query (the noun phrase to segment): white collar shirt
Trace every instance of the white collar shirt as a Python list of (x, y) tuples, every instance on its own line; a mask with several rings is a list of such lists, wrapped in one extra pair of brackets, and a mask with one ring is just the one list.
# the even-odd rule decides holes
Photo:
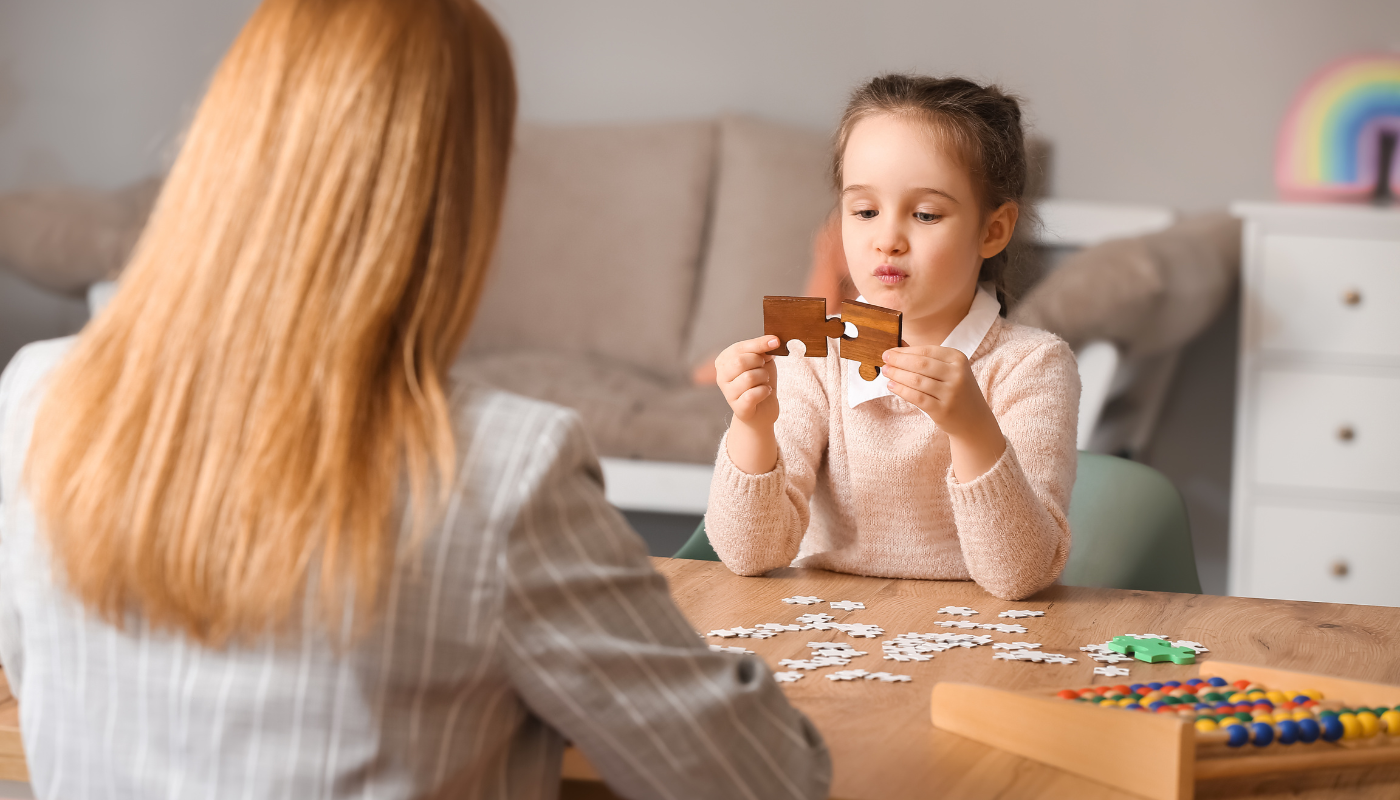
[[(967, 314), (945, 339), (941, 346), (957, 349), (970, 359), (985, 338), (1000, 313), (1001, 306), (989, 284), (980, 284)], [(846, 399), (849, 407), (854, 408), (867, 401), (886, 396), (895, 396), (888, 388), (888, 380), (882, 371), (873, 381), (867, 381), (859, 375), (860, 362), (844, 359), (846, 374)], [(857, 301), (866, 302), (862, 296)]]

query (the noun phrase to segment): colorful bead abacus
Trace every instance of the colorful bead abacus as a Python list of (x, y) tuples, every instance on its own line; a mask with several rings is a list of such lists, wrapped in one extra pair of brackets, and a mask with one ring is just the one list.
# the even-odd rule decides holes
[(1244, 679), (1231, 682), (1217, 678), (1097, 687), (1059, 691), (1058, 698), (1129, 710), (1180, 715), (1194, 722), (1198, 746), (1220, 744), (1236, 749), (1250, 743), (1260, 747), (1276, 744), (1327, 742), (1383, 737), (1387, 744), (1400, 743), (1400, 707), (1349, 707), (1326, 701), (1319, 690), (1272, 690)]

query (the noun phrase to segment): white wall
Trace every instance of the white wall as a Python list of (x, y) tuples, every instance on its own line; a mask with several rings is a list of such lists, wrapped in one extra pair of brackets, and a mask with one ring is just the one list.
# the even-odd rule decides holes
[(524, 115), (545, 120), (599, 120), (708, 115), (727, 108), (815, 126), (833, 125), (851, 85), (879, 71), (902, 70), (963, 74), (1002, 82), (1028, 99), (1036, 126), (1055, 145), (1054, 193), (1072, 198), (1161, 203), (1188, 210), (1222, 206), (1234, 199), (1272, 197), (1271, 166), (1275, 132), (1292, 94), (1310, 73), (1333, 58), (1359, 51), (1400, 47), (1400, 3), (1393, 0), (1178, 0), (1166, 2), (1003, 0), (976, 3), (959, 0), (704, 0), (698, 3), (645, 0), (487, 0), (514, 39), (524, 93)]
[[(1271, 197), (1270, 168), (1276, 127), (1295, 88), (1318, 66), (1347, 53), (1400, 46), (1400, 3), (1393, 0), (1179, 0), (1167, 4), (1114, 0), (1000, 0), (994, 3), (917, 0), (487, 0), (513, 40), (522, 87), (523, 117), (551, 121), (631, 120), (706, 116), (730, 109), (825, 129), (833, 123), (852, 85), (882, 70), (954, 72), (1000, 81), (1025, 96), (1036, 128), (1054, 142), (1053, 193), (1070, 198), (1158, 203), (1189, 210), (1223, 206), (1232, 199)], [(164, 168), (217, 60), (257, 0), (0, 0), (0, 191), (63, 182), (112, 187)], [(9, 359), (11, 344), (72, 327), (80, 317), (77, 304), (39, 300), (7, 276), (0, 276), (0, 364)]]

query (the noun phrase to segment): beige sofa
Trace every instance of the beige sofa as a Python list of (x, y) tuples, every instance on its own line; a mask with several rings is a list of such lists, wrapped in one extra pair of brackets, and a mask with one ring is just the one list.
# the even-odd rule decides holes
[(711, 463), (729, 414), (716, 386), (691, 386), (689, 372), (729, 343), (762, 333), (761, 296), (801, 293), (810, 263), (812, 237), (835, 200), (827, 180), (828, 140), (824, 135), (743, 117), (724, 117), (717, 121), (565, 128), (523, 126), (519, 135), (497, 259), (476, 324), (456, 368), (514, 391), (578, 408), (604, 457)]
[[(828, 178), (829, 139), (821, 133), (738, 116), (715, 120), (577, 127), (520, 126), (497, 258), (480, 313), (454, 371), (578, 409), (614, 474), (624, 458), (709, 465), (728, 419), (728, 408), (714, 386), (692, 386), (689, 373), (729, 343), (761, 333), (761, 296), (802, 293), (811, 261), (813, 236), (835, 200)], [(1104, 339), (1130, 368), (1134, 359), (1171, 359), (1166, 368), (1136, 378), (1114, 357), (1107, 368), (1150, 390), (1128, 410), (1128, 422), (1094, 449), (1123, 450), (1148, 433), (1178, 349), (1208, 323), (1227, 297), (1238, 262), (1237, 222), (1220, 216), (1185, 222), (1164, 233), (1105, 242), (1071, 255), (1028, 293), (1011, 317), (1061, 333), (1077, 348)], [(159, 181), (152, 180), (112, 193), (72, 189), (0, 195), (0, 266), (59, 292), (79, 294), (118, 270), (150, 207)], [(651, 464), (609, 484), (625, 507), (693, 511), (703, 508), (707, 470), (677, 470)], [(1120, 220), (1126, 209), (1048, 202), (1044, 205), (1052, 246), (1081, 245), (1167, 226), (1171, 214), (1147, 213), (1148, 223)], [(1093, 232), (1093, 237), (1065, 240), (1075, 227)], [(668, 494), (692, 500), (656, 499)]]

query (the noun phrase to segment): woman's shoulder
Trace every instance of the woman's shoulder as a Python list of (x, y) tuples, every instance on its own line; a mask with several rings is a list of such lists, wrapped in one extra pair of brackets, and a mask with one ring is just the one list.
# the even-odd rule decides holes
[(479, 440), (483, 437), (495, 442), (514, 442), (544, 439), (561, 428), (575, 427), (580, 424), (575, 410), (554, 403), (517, 394), (480, 381), (465, 380), (455, 383), (451, 396), (451, 409), (459, 439)]

